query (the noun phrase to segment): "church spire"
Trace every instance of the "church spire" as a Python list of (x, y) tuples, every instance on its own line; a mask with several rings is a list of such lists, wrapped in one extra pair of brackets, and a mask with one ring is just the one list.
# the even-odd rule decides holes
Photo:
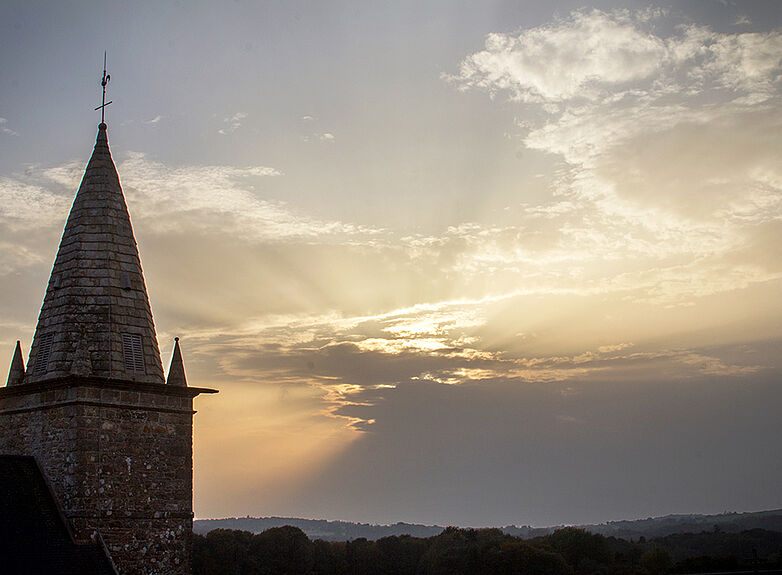
[(20, 341), (17, 340), (15, 349), (11, 364), (7, 381), (8, 386), (19, 384), (23, 382), (25, 373), (24, 364), (21, 350)]
[(109, 150), (106, 124), (100, 123), (96, 143), (67, 221), (45, 295), (28, 361), (25, 382), (37, 382), (74, 374), (163, 384), (164, 380), (158, 344), (137, 248), (118, 175)]
[(177, 336), (176, 338), (170, 366), (166, 383), (168, 385), (187, 387), (185, 372), (179, 344), (179, 339)]

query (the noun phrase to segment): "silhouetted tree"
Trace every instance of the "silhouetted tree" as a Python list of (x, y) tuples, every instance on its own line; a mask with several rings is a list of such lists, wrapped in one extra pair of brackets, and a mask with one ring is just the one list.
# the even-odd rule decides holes
[(569, 575), (572, 571), (563, 557), (555, 552), (505, 534), (500, 529), (466, 529), (448, 528), (440, 535), (430, 539), (431, 543), (428, 550), (421, 560), (418, 573), (424, 575), (497, 575), (514, 574)]
[(582, 529), (567, 527), (537, 539), (547, 545), (556, 552), (561, 554), (569, 564), (575, 568), (577, 572), (592, 573), (597, 572), (599, 565), (607, 565), (611, 563), (613, 558), (607, 540), (603, 535), (590, 533)]
[(406, 535), (402, 536), (392, 536), (382, 538), (375, 542), (378, 554), (379, 575), (416, 575), (420, 561), (427, 548), (425, 540)]
[(670, 572), (673, 566), (673, 561), (668, 551), (660, 548), (656, 548), (643, 554), (640, 559), (640, 564), (643, 570), (646, 575), (664, 575)]
[(346, 543), (342, 542), (328, 542), (318, 539), (313, 544), (313, 573), (316, 575), (342, 575), (349, 572), (349, 568), (346, 557)]
[(193, 541), (193, 575), (513, 575), (658, 575), (694, 572), (779, 567), (782, 533), (758, 529), (735, 533), (681, 533), (634, 543), (613, 537), (608, 538), (578, 529), (566, 528), (530, 541), (508, 535), (497, 529), (462, 529), (451, 527), (434, 537), (392, 536), (373, 541), (362, 538), (347, 542), (310, 541), (301, 529), (288, 526), (269, 529), (257, 535), (244, 531), (216, 529), (203, 536), (195, 535)]
[(253, 536), (250, 545), (250, 552), (259, 568), (258, 575), (275, 575), (283, 573), (294, 575), (310, 575), (314, 563), (312, 543), (300, 528), (289, 526), (284, 526), (270, 529)]
[(346, 543), (345, 549), (348, 568), (347, 573), (354, 575), (372, 575), (378, 572), (380, 564), (377, 548), (374, 542), (371, 542), (364, 538), (359, 538)]
[(216, 529), (209, 532), (206, 536), (194, 535), (193, 540), (193, 571), (199, 575), (244, 575), (255, 572), (249, 553), (250, 542), (253, 536), (251, 532), (223, 529)]
[(566, 575), (572, 572), (571, 568), (560, 554), (534, 546), (529, 543), (519, 539), (502, 541), (498, 546), (490, 549), (484, 560), (485, 572), (500, 575), (513, 575), (523, 573), (539, 575)]

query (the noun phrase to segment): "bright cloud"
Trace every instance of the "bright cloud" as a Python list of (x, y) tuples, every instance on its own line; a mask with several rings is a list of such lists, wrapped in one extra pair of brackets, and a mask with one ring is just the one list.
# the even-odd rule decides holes
[(487, 36), (485, 50), (467, 57), (462, 63), (459, 74), (448, 77), (464, 88), (481, 88), (493, 93), (508, 92), (513, 99), (528, 102), (555, 104), (570, 100), (593, 101), (631, 96), (639, 89), (652, 88), (657, 95), (670, 94), (681, 87), (676, 83), (682, 80), (685, 93), (701, 92), (710, 84), (732, 90), (749, 92), (755, 100), (771, 92), (781, 67), (782, 34), (778, 31), (766, 33), (719, 34), (698, 25), (679, 27), (677, 35), (665, 38), (654, 33), (654, 22), (665, 17), (662, 11), (613, 11), (587, 10), (573, 13), (567, 18), (550, 25), (523, 31), (519, 36), (497, 33)]
[(241, 127), (243, 121), (247, 116), (248, 114), (240, 111), (231, 116), (223, 118), (223, 122), (225, 125), (225, 127), (218, 130), (218, 133), (225, 135), (235, 132), (239, 128)]
[(263, 199), (261, 189), (263, 179), (280, 175), (279, 171), (271, 167), (255, 166), (240, 168), (225, 166), (190, 166), (171, 168), (150, 160), (142, 154), (130, 154), (129, 158), (119, 164), (124, 190), (143, 223), (157, 229), (187, 228), (191, 231), (228, 233), (248, 241), (281, 242), (295, 239), (308, 241), (329, 236), (372, 235), (375, 230), (337, 221), (321, 221), (296, 212), (284, 203)]
[[(304, 214), (298, 214), (284, 203), (262, 199), (261, 182), (267, 178), (281, 175), (277, 169), (264, 166), (237, 167), (227, 166), (191, 166), (169, 167), (149, 159), (143, 154), (131, 152), (126, 160), (118, 163), (124, 191), (129, 200), (135, 224), (159, 230), (226, 233), (250, 241), (266, 241), (311, 240), (316, 238), (376, 234), (376, 230), (341, 222), (316, 220)], [(62, 224), (85, 168), (81, 162), (71, 162), (62, 165), (34, 171), (30, 174), (0, 180), (0, 217), (41, 226)]]
[[(752, 362), (751, 354), (739, 361), (722, 358), (720, 352), (681, 348), (676, 349), (640, 350), (633, 343), (622, 342), (603, 345), (571, 355), (524, 355), (486, 349), (490, 342), (470, 334), (478, 334), (486, 327), (486, 323), (444, 333), (436, 326), (406, 335), (392, 329), (411, 314), (401, 309), (398, 315), (388, 314), (371, 319), (364, 317), (337, 321), (331, 316), (303, 318), (293, 317), (264, 326), (257, 325), (245, 335), (230, 337), (211, 351), (222, 358), (221, 365), (229, 378), (240, 378), (249, 382), (271, 380), (309, 386), (323, 390), (321, 396), (327, 407), (324, 413), (331, 417), (344, 418), (346, 425), (362, 429), (371, 424), (366, 418), (343, 416), (343, 407), (351, 405), (373, 406), (383, 395), (383, 391), (404, 384), (426, 381), (452, 385), (486, 382), (544, 383), (575, 380), (584, 382), (630, 375), (635, 379), (663, 374), (670, 378), (683, 379), (702, 376), (726, 376), (745, 375), (758, 372), (763, 366)], [(293, 340), (284, 334), (297, 334)], [(367, 410), (367, 418), (371, 419), (372, 410)]]
[[(555, 183), (554, 203), (526, 206), (526, 213), (543, 221), (528, 220), (524, 235), (508, 242), (518, 230), (458, 230), (476, 256), (463, 262), (464, 269), (519, 265), (537, 266), (564, 278), (568, 267), (595, 289), (626, 289), (652, 301), (691, 303), (693, 298), (776, 279), (779, 271), (752, 263), (736, 267), (734, 254), (754, 245), (759, 223), (782, 218), (779, 153), (782, 148), (779, 81), (782, 70), (782, 32), (723, 34), (698, 25), (677, 26), (668, 37), (655, 32), (669, 15), (660, 11), (578, 11), (550, 25), (526, 30), (517, 35), (489, 34), (485, 49), (464, 59), (459, 74), (449, 78), (463, 89), (482, 89), (494, 96), (503, 92), (535, 112), (522, 114), (518, 124), (525, 129), (524, 146), (562, 157), (566, 170)], [(549, 241), (543, 251), (526, 239), (533, 230), (547, 230)]]
[(528, 30), (517, 36), (495, 33), (487, 37), (485, 50), (472, 55), (464, 60), (459, 73), (454, 79), (466, 87), (486, 88), (491, 92), (510, 91), (515, 99), (532, 102), (555, 102), (579, 97), (596, 98), (601, 85), (617, 85), (648, 78), (656, 73), (667, 57), (668, 52), (664, 41), (636, 26), (636, 20), (627, 11), (608, 14), (596, 10), (574, 13), (571, 18), (553, 25)]
[[(701, 314), (726, 294), (757, 291), (782, 280), (782, 269), (770, 258), (758, 255), (782, 240), (778, 223), (782, 218), (782, 171), (779, 166), (779, 62), (781, 33), (723, 34), (695, 25), (672, 27), (672, 35), (660, 36), (657, 24), (668, 16), (660, 11), (580, 11), (550, 25), (524, 31), (517, 35), (490, 34), (483, 51), (467, 57), (452, 82), (495, 95), (504, 93), (530, 114), (519, 113), (525, 146), (561, 157), (564, 168), (553, 181), (551, 198), (520, 207), (514, 224), (464, 222), (437, 234), (359, 239), (361, 247), (389, 259), (401, 279), (432, 276), (449, 289), (418, 285), (420, 303), (375, 314), (355, 315), (340, 313), (338, 304), (323, 316), (255, 317), (231, 348), (222, 348), (222, 367), (232, 376), (281, 378), (322, 389), (329, 416), (345, 417), (348, 425), (365, 429), (383, 390), (412, 382), (465, 383), (590, 381), (615, 378), (741, 376), (767, 369), (763, 362), (693, 345), (662, 347), (651, 340), (666, 336)], [(604, 338), (613, 332), (640, 335), (639, 342)], [(554, 354), (552, 340), (566, 348), (570, 330), (578, 343)], [(365, 407), (366, 418), (344, 408), (359, 405)], [(586, 325), (573, 326), (574, 316)]]
[[(200, 407), (196, 457), (199, 513), (226, 514), (315, 514), (346, 518), (386, 493), (389, 503), (366, 520), (440, 521), (424, 508), (458, 509), (442, 521), (574, 521), (573, 510), (587, 504), (603, 509), (596, 519), (705, 508), (699, 487), (724, 477), (726, 453), (737, 471), (709, 505), (733, 505), (737, 493), (765, 493), (742, 508), (778, 505), (774, 490), (782, 471), (756, 439), (778, 437), (782, 326), (782, 31), (768, 3), (670, 3), (669, 9), (568, 10), (560, 2), (521, 12), (500, 2), (461, 4), (456, 12), (430, 2), (378, 11), (371, 4), (330, 17), (286, 3), (232, 3), (189, 12), (132, 9), (115, 21), (132, 32), (142, 22), (156, 22), (168, 33), (145, 35), (147, 41), (178, 39), (171, 66), (143, 66), (148, 81), (127, 83), (116, 114), (130, 113), (112, 147), (140, 250), (164, 363), (179, 335), (191, 384), (219, 388), (222, 394)], [(11, 20), (6, 27), (27, 58), (7, 56), (8, 112), (0, 122), (0, 143), (7, 143), (0, 183), (0, 336), (9, 359), (17, 338), (27, 351), (57, 244), (92, 143), (74, 146), (71, 109), (91, 113), (82, 101), (66, 102), (62, 110), (30, 105), (22, 78), (31, 63), (44, 77), (65, 80), (64, 95), (81, 93), (77, 73), (62, 74), (60, 59), (46, 58), (47, 25), (17, 29)], [(665, 507), (632, 507), (641, 493), (681, 494)], [(45, 123), (45, 142), (13, 135)], [(309, 498), (311, 505), (285, 506), (285, 496)], [(628, 506), (601, 507), (624, 491)], [(144, 46), (133, 52), (161, 53), (161, 46)]]
[[(674, 329), (655, 325), (639, 336), (633, 325), (649, 305), (675, 325), (676, 316), (710, 298), (756, 289), (782, 279), (778, 258), (758, 256), (782, 241), (782, 179), (778, 75), (779, 33), (722, 35), (702, 27), (686, 26), (665, 37), (654, 32), (664, 13), (581, 11), (548, 25), (509, 35), (491, 34), (484, 50), (465, 59), (453, 83), (517, 100), (523, 145), (561, 158), (563, 168), (551, 181), (550, 197), (512, 207), (515, 218), (504, 223), (464, 221), (437, 234), (408, 234), (315, 217), (266, 193), (281, 173), (271, 166), (168, 166), (135, 152), (117, 164), (136, 228), (154, 232), (159, 241), (184, 250), (173, 238), (185, 237), (220, 261), (212, 269), (243, 270), (242, 274), (216, 271), (207, 300), (191, 294), (186, 306), (204, 313), (187, 327), (196, 357), (213, 358), (220, 375), (248, 382), (273, 381), (310, 388), (332, 418), (364, 392), (364, 406), (373, 406), (373, 394), (403, 383), (433, 381), (442, 383), (583, 381), (646, 369), (678, 377), (743, 374), (762, 368), (748, 360), (737, 361), (691, 344), (663, 350), (647, 342)], [(75, 162), (0, 181), (0, 218), (60, 226), (84, 166)], [(197, 254), (160, 257), (192, 282), (204, 277)], [(245, 303), (240, 317), (212, 293), (242, 301), (273, 301), (278, 308)], [(224, 118), (224, 134), (239, 128), (246, 113)], [(9, 255), (2, 263), (9, 270), (33, 259)], [(308, 140), (335, 141), (331, 132), (312, 132)], [(348, 425), (361, 427), (373, 418), (349, 416)], [(632, 320), (612, 320), (626, 306)], [(180, 302), (164, 301), (174, 316)], [(571, 317), (578, 317), (586, 326), (573, 327)], [(212, 245), (230, 237), (231, 247)]]

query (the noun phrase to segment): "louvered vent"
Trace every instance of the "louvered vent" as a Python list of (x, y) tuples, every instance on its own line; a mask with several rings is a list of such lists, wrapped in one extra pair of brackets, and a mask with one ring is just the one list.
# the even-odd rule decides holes
[(54, 337), (54, 332), (50, 332), (41, 335), (39, 339), (37, 354), (35, 364), (35, 371), (39, 373), (45, 372), (48, 363)]
[(138, 334), (130, 334), (126, 333), (122, 335), (123, 341), (123, 348), (125, 368), (126, 372), (145, 373), (142, 343), (142, 336)]

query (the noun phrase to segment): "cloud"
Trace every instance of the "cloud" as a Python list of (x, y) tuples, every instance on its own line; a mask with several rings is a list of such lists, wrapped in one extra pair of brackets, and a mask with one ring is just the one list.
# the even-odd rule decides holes
[[(465, 58), (457, 75), (446, 78), (461, 88), (484, 90), (493, 97), (504, 93), (519, 106), (518, 124), (524, 146), (560, 157), (563, 167), (553, 182), (552, 198), (524, 208), (526, 218), (519, 225), (504, 229), (459, 228), (454, 233), (464, 244), (457, 266), (466, 271), (523, 269), (543, 285), (557, 279), (560, 289), (581, 282), (580, 293), (613, 291), (660, 304), (692, 304), (694, 299), (779, 278), (776, 266), (748, 253), (761, 223), (782, 219), (782, 191), (778, 154), (782, 148), (779, 80), (782, 69), (782, 31), (728, 34), (690, 23), (682, 25), (666, 11), (585, 10), (516, 35), (490, 34), (485, 49)], [(748, 259), (737, 265), (736, 253)]]
[[(330, 143), (335, 141), (335, 137), (333, 133), (329, 132), (311, 132), (313, 133), (308, 133), (301, 136), (302, 141), (307, 142), (317, 141)], [(306, 124), (310, 124), (318, 120), (316, 117), (311, 115), (304, 115), (299, 119)]]
[(61, 225), (67, 215), (67, 211), (72, 199), (59, 190), (55, 191), (47, 188), (40, 178), (26, 178), (0, 177), (0, 221), (11, 229), (31, 229), (50, 226), (57, 222)]
[(713, 85), (731, 90), (749, 92), (753, 98), (761, 99), (773, 90), (774, 78), (781, 66), (779, 56), (782, 45), (782, 33), (776, 31), (764, 33), (721, 34), (699, 25), (680, 26), (676, 35), (666, 37), (655, 34), (654, 22), (665, 17), (664, 11), (636, 11), (618, 10), (607, 12), (594, 9), (578, 11), (552, 25), (525, 30), (517, 36), (493, 32), (487, 37), (485, 49), (465, 58), (458, 74), (446, 77), (461, 87), (485, 89), (493, 95), (505, 91), (513, 99), (525, 102), (552, 104), (551, 110), (559, 109), (557, 104), (567, 101), (595, 101), (623, 97), (639, 89), (645, 91), (644, 96), (659, 97), (679, 88), (694, 95)]
[[(345, 407), (354, 405), (373, 406), (384, 397), (385, 391), (401, 385), (431, 382), (447, 385), (469, 385), (489, 383), (526, 384), (577, 382), (584, 384), (625, 379), (637, 382), (662, 377), (684, 381), (703, 376), (737, 377), (763, 372), (775, 363), (745, 350), (738, 354), (734, 345), (723, 347), (665, 347), (648, 342), (649, 333), (644, 334), (641, 345), (621, 340), (585, 348), (590, 337), (576, 336), (577, 352), (552, 354), (548, 344), (535, 342), (542, 337), (535, 334), (515, 334), (502, 343), (503, 319), (515, 328), (539, 321), (530, 317), (526, 296), (512, 295), (502, 298), (421, 305), (372, 316), (343, 317), (335, 313), (319, 315), (285, 315), (255, 319), (241, 326), (203, 335), (208, 347), (197, 346), (201, 352), (218, 359), (224, 378), (265, 385), (268, 380), (280, 384), (303, 385), (321, 390), (324, 413), (342, 420), (353, 429), (365, 430), (371, 425), (372, 409), (363, 417)], [(536, 305), (544, 317), (555, 307), (539, 297)], [(584, 299), (580, 308), (600, 299)], [(564, 334), (554, 333), (561, 346)], [(573, 320), (567, 313), (565, 324)], [(200, 339), (196, 332), (190, 338)]]
[(143, 123), (149, 125), (155, 125), (159, 123), (164, 117), (165, 116), (159, 115), (158, 115), (153, 118), (149, 120), (144, 121)]
[(223, 118), (223, 123), (226, 124), (226, 127), (219, 129), (218, 133), (225, 135), (235, 132), (242, 125), (242, 121), (246, 118), (248, 114), (240, 111), (231, 116)]
[(499, 91), (509, 91), (514, 99), (532, 102), (554, 102), (578, 98), (595, 99), (599, 94), (599, 88), (604, 85), (616, 86), (649, 78), (656, 73), (667, 58), (666, 44), (663, 40), (638, 27), (639, 19), (625, 10), (609, 13), (593, 10), (572, 13), (570, 18), (552, 25), (528, 30), (515, 37), (495, 32), (487, 37), (485, 50), (469, 56), (462, 62), (459, 74), (451, 78), (465, 88), (470, 87), (487, 89), (493, 94)]
[[(36, 266), (41, 264), (48, 263), (48, 259), (46, 259), (38, 252), (16, 242), (0, 241), (0, 276), (8, 275), (13, 272), (17, 272), (21, 269), (31, 266)], [(28, 326), (24, 326), (24, 330), (28, 329)]]
[(330, 143), (334, 142), (336, 138), (332, 133), (328, 132), (323, 133), (315, 132), (316, 133), (309, 134), (302, 136), (302, 141), (306, 142), (317, 141)]
[[(313, 408), (356, 429), (366, 429), (388, 388), (414, 384), (481, 385), (603, 381), (663, 374), (668, 378), (737, 377), (761, 371), (771, 364), (707, 347), (690, 330), (719, 328), (722, 342), (729, 323), (747, 327), (746, 315), (760, 316), (763, 300), (782, 280), (775, 246), (782, 245), (782, 173), (779, 168), (779, 87), (774, 59), (778, 34), (725, 35), (694, 25), (670, 26), (665, 12), (580, 11), (556, 22), (513, 35), (491, 34), (485, 50), (466, 58), (453, 82), (462, 88), (508, 95), (517, 105), (521, 144), (557, 159), (549, 190), (534, 202), (509, 204), (506, 221), (464, 221), (436, 233), (414, 234), (315, 217), (303, 207), (270, 199), (280, 171), (267, 166), (167, 166), (142, 154), (131, 154), (118, 166), (138, 236), (154, 237), (153, 257), (145, 259), (165, 325), (188, 328), (194, 354), (213, 378), (308, 389)], [(42, 170), (40, 180), (11, 179), (55, 202), (57, 186), (77, 186), (81, 166), (70, 164)], [(226, 132), (239, 127), (245, 115), (224, 118)], [(310, 141), (333, 141), (333, 132), (311, 132)], [(11, 202), (9, 206), (30, 218), (39, 216)], [(744, 343), (748, 332), (731, 336)]]
[(264, 179), (282, 175), (272, 167), (254, 166), (242, 168), (226, 166), (190, 166), (170, 167), (150, 160), (143, 154), (133, 153), (117, 167), (122, 174), (124, 191), (140, 217), (139, 223), (161, 230), (172, 230), (224, 233), (248, 241), (279, 242), (295, 240), (312, 241), (321, 239), (374, 234), (376, 230), (343, 222), (318, 220), (293, 210), (282, 202), (263, 199), (260, 190)]
[(0, 133), (12, 136), (17, 136), (18, 134), (17, 132), (7, 127), (5, 124), (7, 124), (7, 120), (4, 118), (0, 117)]
[(775, 496), (767, 477), (782, 477), (781, 467), (766, 454), (781, 425), (773, 412), (781, 396), (773, 374), (732, 378), (700, 377), (682, 386), (680, 381), (610, 381), (568, 392), (572, 384), (533, 385), (490, 381), (478, 385), (448, 386), (425, 383), (402, 385), (382, 393), (383, 400), (371, 406), (357, 405), (345, 407), (346, 414), (376, 420), (367, 432), (282, 504), (317, 516), (346, 517), (359, 521), (381, 522), (405, 521), (476, 526), (506, 524), (552, 525), (567, 522), (592, 522), (686, 511), (706, 513), (732, 509), (767, 508)]
[[(282, 174), (269, 166), (167, 166), (137, 153), (129, 153), (126, 160), (117, 163), (134, 226), (141, 235), (152, 233), (165, 237), (193, 236), (219, 238), (220, 242), (245, 242), (249, 244), (279, 244), (288, 242), (333, 243), (372, 242), (381, 232), (375, 229), (349, 223), (314, 218), (280, 201), (264, 199), (264, 181)], [(74, 161), (51, 167), (31, 166), (23, 173), (0, 177), (0, 243), (3, 247), (1, 258), (4, 274), (18, 268), (24, 261), (33, 262), (50, 257), (51, 246), (43, 245), (40, 240), (60, 231), (84, 172), (84, 162)], [(31, 229), (41, 230), (38, 234), (23, 233)], [(27, 254), (24, 259), (16, 256), (20, 253)], [(11, 250), (12, 242), (18, 246)]]

